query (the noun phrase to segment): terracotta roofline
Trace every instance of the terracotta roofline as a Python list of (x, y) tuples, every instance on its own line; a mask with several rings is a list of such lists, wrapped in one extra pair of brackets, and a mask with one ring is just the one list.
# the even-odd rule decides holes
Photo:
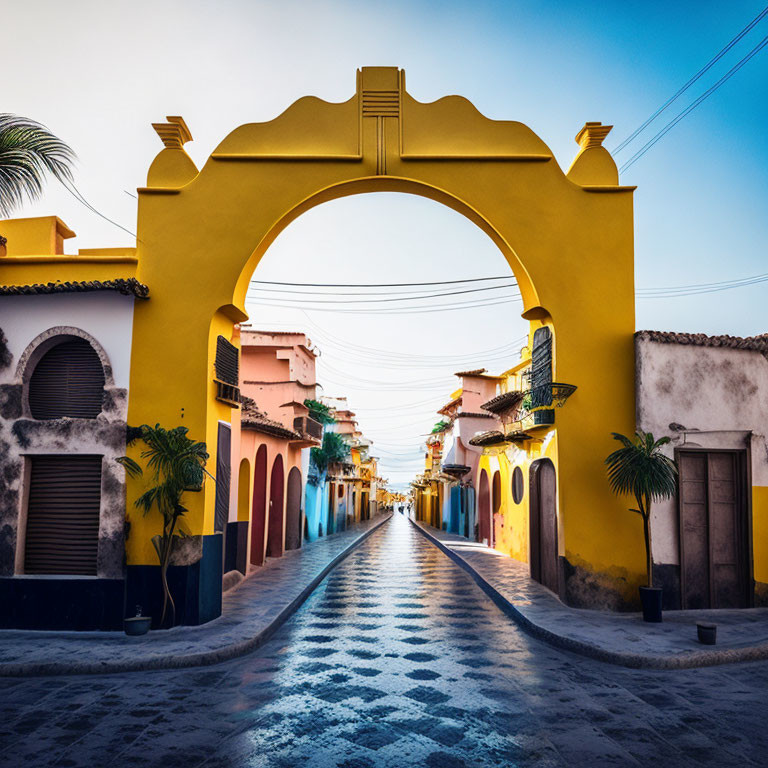
[(0, 285), (0, 295), (8, 296), (17, 295), (37, 295), (61, 293), (74, 293), (104, 291), (114, 291), (124, 295), (132, 295), (137, 298), (144, 299), (149, 298), (149, 287), (134, 278), (118, 278), (107, 280), (53, 282), (32, 284), (14, 285)]
[(634, 338), (661, 343), (706, 347), (738, 349), (759, 352), (768, 359), (768, 333), (750, 337), (739, 337), (727, 335), (710, 336), (702, 333), (698, 334), (641, 330), (634, 333)]

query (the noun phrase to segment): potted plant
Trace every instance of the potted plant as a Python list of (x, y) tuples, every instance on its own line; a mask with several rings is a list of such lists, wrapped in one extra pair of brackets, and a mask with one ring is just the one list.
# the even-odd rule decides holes
[[(187, 510), (182, 503), (184, 492), (200, 490), (206, 473), (205, 466), (208, 456), (205, 443), (195, 441), (188, 437), (186, 427), (166, 429), (157, 424), (153, 427), (146, 425), (128, 431), (128, 444), (138, 439), (146, 445), (139, 456), (146, 461), (147, 468), (151, 473), (151, 485), (134, 503), (145, 515), (155, 508), (161, 513), (163, 521), (163, 531), (151, 539), (159, 558), (163, 591), (163, 605), (159, 626), (163, 627), (170, 606), (170, 627), (175, 624), (175, 605), (167, 582), (167, 573), (176, 537), (188, 536), (181, 519)], [(122, 464), (131, 477), (143, 476), (143, 468), (130, 457), (121, 457), (117, 461)]]
[(646, 556), (647, 586), (639, 588), (644, 621), (658, 622), (662, 621), (662, 589), (653, 586), (653, 578), (650, 515), (652, 502), (671, 497), (676, 491), (677, 468), (673, 459), (663, 454), (660, 448), (670, 442), (670, 438), (665, 436), (656, 441), (652, 434), (638, 430), (633, 439), (618, 433), (612, 433), (615, 439), (623, 445), (605, 459), (611, 488), (617, 495), (630, 494), (634, 496), (637, 507), (629, 510), (639, 514), (643, 521)]

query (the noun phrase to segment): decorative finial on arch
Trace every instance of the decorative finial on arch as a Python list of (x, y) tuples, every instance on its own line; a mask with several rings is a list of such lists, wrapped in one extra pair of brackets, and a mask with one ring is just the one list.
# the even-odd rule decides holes
[(586, 122), (575, 138), (576, 143), (580, 145), (583, 149), (598, 147), (602, 146), (604, 140), (613, 127), (612, 125), (604, 125), (600, 122)]
[(190, 130), (184, 120), (181, 116), (166, 116), (168, 122), (164, 123), (152, 123), (152, 126), (163, 142), (164, 146), (170, 149), (182, 149), (184, 144), (193, 140)]

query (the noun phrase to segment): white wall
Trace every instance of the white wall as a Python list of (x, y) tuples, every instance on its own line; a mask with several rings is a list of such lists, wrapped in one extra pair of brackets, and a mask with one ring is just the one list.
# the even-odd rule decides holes
[[(637, 426), (657, 437), (668, 436), (673, 440), (664, 451), (672, 457), (675, 448), (692, 447), (730, 449), (747, 449), (751, 458), (752, 485), (768, 486), (768, 360), (758, 351), (654, 342), (640, 336), (635, 341), (636, 358)], [(677, 499), (655, 503), (652, 515), (653, 557), (656, 563), (679, 564)]]
[(10, 383), (14, 378), (19, 358), (28, 345), (41, 333), (53, 327), (68, 326), (79, 328), (94, 337), (104, 349), (110, 361), (116, 387), (128, 390), (129, 384), (134, 297), (122, 295), (114, 291), (98, 291), (94, 292), (41, 295), (5, 296), (0, 298), (0, 328), (5, 334), (13, 360), (11, 365), (0, 373), (0, 383)]

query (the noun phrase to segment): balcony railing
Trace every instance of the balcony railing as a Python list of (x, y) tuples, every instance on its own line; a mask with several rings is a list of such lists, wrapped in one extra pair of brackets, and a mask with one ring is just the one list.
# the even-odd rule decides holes
[(241, 400), (239, 387), (216, 379), (213, 380), (216, 385), (216, 399), (234, 408), (239, 407)]
[(308, 416), (299, 416), (294, 418), (293, 426), (294, 430), (306, 438), (314, 440), (321, 441), (322, 437), (323, 428), (322, 424)]

